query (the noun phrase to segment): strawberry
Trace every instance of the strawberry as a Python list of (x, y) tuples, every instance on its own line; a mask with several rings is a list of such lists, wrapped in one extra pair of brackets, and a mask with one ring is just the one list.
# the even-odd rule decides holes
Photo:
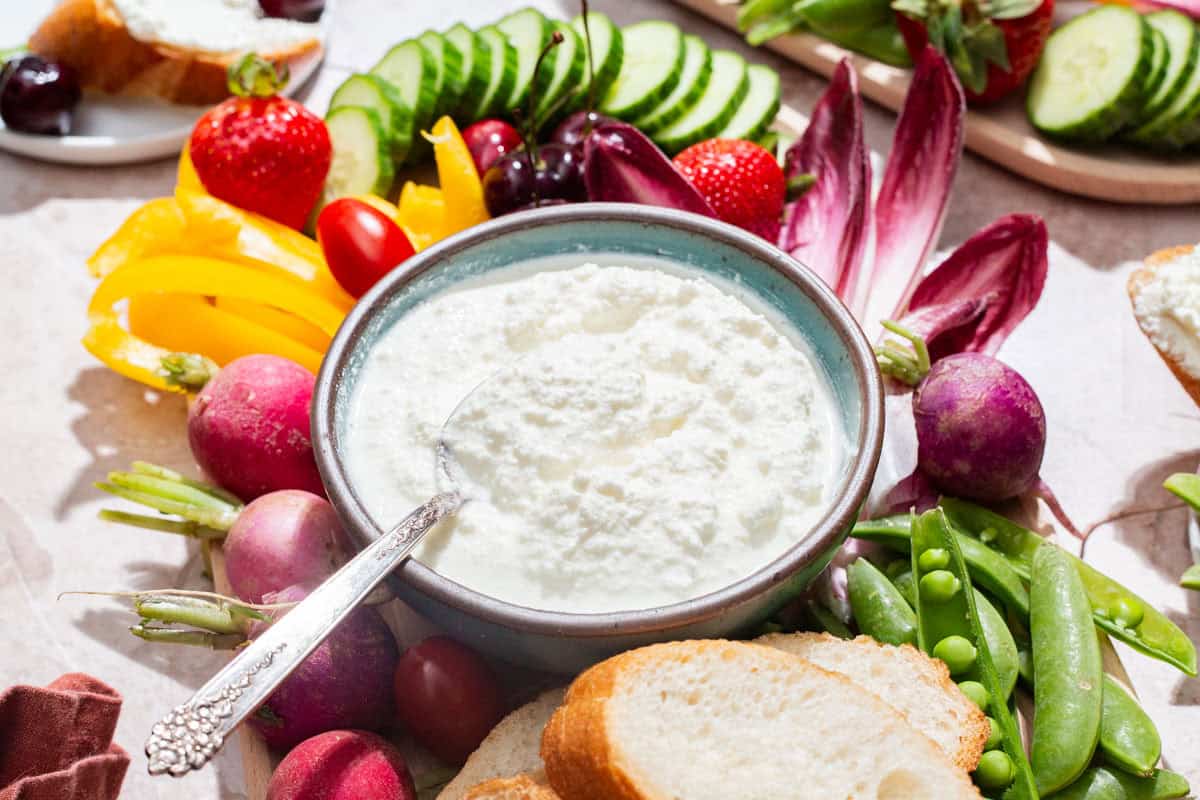
[(893, 6), (897, 11), (897, 22), (909, 52), (915, 61), (930, 42), (946, 55), (962, 82), (967, 99), (977, 105), (992, 103), (1009, 94), (1021, 86), (1037, 64), (1051, 30), (1055, 0), (895, 0)]
[(193, 128), (188, 149), (197, 174), (209, 194), (246, 210), (256, 212), (297, 230), (303, 227), (320, 195), (332, 158), (331, 141), (324, 122), (297, 102), (278, 96), (276, 91), (287, 79), (286, 70), (281, 74), (271, 65), (251, 53), (231, 68), (229, 84), (235, 95), (206, 112)]
[(707, 200), (721, 220), (754, 233), (772, 242), (777, 241), (785, 199), (786, 181), (783, 172), (775, 157), (766, 149), (750, 141), (731, 139), (710, 139), (688, 147), (675, 157), (674, 164)]

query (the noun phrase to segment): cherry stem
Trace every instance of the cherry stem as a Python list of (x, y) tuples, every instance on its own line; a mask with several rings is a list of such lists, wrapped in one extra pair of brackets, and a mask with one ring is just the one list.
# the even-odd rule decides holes
[(242, 97), (267, 98), (276, 95), (288, 82), (291, 73), (285, 62), (277, 66), (250, 51), (238, 61), (231, 65), (227, 74), (227, 87), (233, 96)]
[(538, 122), (536, 118), (536, 94), (532, 88), (537, 85), (538, 79), (544, 60), (553, 49), (564, 41), (562, 32), (555, 30), (539, 55), (533, 73), (529, 96), (527, 117), (522, 121), (519, 109), (514, 109), (513, 113), (517, 119), (520, 133), (526, 154), (526, 160), (529, 167), (533, 190), (533, 204), (535, 208), (540, 207), (540, 200), (535, 179), (536, 133)]
[[(592, 43), (589, 24), (589, 9), (587, 0), (581, 0), (581, 16), (583, 25), (589, 80), (588, 95), (586, 112), (592, 112), (595, 107), (595, 74)], [(590, 133), (591, 123), (591, 114), (587, 113), (583, 134), (584, 139)]]
[(885, 329), (903, 338), (907, 343), (894, 339), (885, 339), (882, 344), (875, 348), (877, 362), (882, 373), (910, 386), (917, 386), (924, 378), (929, 371), (931, 363), (927, 345), (922, 337), (890, 320), (885, 320), (880, 323)]

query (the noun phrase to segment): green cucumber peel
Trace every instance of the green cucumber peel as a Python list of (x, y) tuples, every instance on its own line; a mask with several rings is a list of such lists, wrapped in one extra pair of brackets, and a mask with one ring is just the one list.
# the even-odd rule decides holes
[[(992, 658), (979, 616), (974, 592), (968, 590), (971, 578), (963, 554), (942, 510), (935, 508), (911, 519), (912, 539), (911, 558), (917, 596), (918, 637), (920, 648), (931, 655), (940, 642), (950, 637), (964, 637), (974, 647), (975, 657), (969, 668), (954, 674), (955, 681), (977, 681), (984, 686), (990, 698), (986, 711), (996, 722), (1002, 735), (1001, 746), (1014, 767), (1014, 780), (1002, 793), (1003, 800), (1036, 800), (1039, 796), (1018, 728), (1006, 701), (1006, 694)], [(948, 570), (958, 582), (958, 589), (945, 598), (935, 598), (920, 586), (925, 575)], [(922, 569), (921, 555), (936, 548), (949, 556), (938, 569)]]
[[(1134, 592), (1068, 553), (1081, 576), (1091, 604), (1095, 623), (1111, 636), (1145, 655), (1172, 665), (1191, 677), (1197, 676), (1197, 658), (1195, 645), (1178, 626)], [(1014, 570), (1025, 580), (1029, 579), (1033, 553), (1045, 539), (1040, 535), (980, 506), (955, 498), (941, 498), (940, 505), (955, 529), (982, 542), (1005, 557)]]

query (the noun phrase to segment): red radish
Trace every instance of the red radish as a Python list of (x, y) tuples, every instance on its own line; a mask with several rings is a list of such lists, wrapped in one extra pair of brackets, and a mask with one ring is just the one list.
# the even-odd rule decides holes
[(267, 790), (266, 800), (416, 800), (416, 792), (412, 777), (400, 752), (387, 741), (373, 734), (355, 730), (337, 730), (323, 733), (307, 740), (295, 747), (280, 763), (273, 774)]
[(242, 509), (227, 535), (223, 544), (228, 580), (235, 595), (245, 602), (262, 603), (265, 595), (295, 586), (311, 590), (335, 571), (341, 559), (337, 547), (342, 528), (336, 513), (327, 500), (305, 491), (285, 490), (263, 495)]
[[(394, 710), (390, 681), (398, 660), (398, 648), (389, 628), (375, 608), (363, 606), (357, 609), (333, 631), (275, 691), (249, 721), (269, 745), (276, 748), (288, 748), (317, 733), (338, 728), (383, 729), (393, 720)], [(307, 591), (294, 587), (263, 599), (268, 603), (297, 602), (307, 596)]]
[(315, 376), (303, 367), (287, 359), (272, 355), (251, 355), (234, 360), (218, 372), (197, 395), (188, 415), (188, 438), (193, 456), (210, 479), (244, 500), (250, 500), (271, 491), (287, 489), (300, 489), (324, 496), (324, 490), (314, 459), (310, 435), (309, 408), (315, 382)]
[(350, 544), (345, 537), (335, 510), (326, 499), (302, 490), (283, 490), (262, 495), (245, 507), (230, 493), (150, 463), (135, 462), (131, 471), (109, 473), (107, 480), (96, 487), (182, 520), (110, 510), (101, 511), (102, 519), (209, 540), (224, 539), (225, 564), (231, 587), (240, 601), (259, 604), (267, 594), (291, 588), (312, 589), (335, 571)]
[(917, 428), (919, 468), (943, 493), (984, 502), (997, 502), (1017, 496), (1036, 487), (1046, 442), (1045, 412), (1034, 390), (1021, 375), (992, 356), (968, 351), (937, 360), (913, 394), (913, 409)]
[(395, 701), (399, 719), (416, 740), (440, 759), (451, 764), (462, 764), (505, 713), (496, 677), (484, 660), (473, 650), (448, 637), (433, 636), (408, 649), (400, 658), (395, 671)]

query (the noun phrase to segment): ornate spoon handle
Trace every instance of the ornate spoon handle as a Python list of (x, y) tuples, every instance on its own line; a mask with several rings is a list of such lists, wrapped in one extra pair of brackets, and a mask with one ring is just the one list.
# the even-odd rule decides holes
[(437, 495), (360, 553), (243, 650), (189, 699), (154, 725), (145, 747), (150, 774), (180, 776), (204, 766), (221, 747), (229, 733), (252, 713), (323, 640), (406, 557), (430, 528), (460, 507), (464, 499), (456, 491)]

